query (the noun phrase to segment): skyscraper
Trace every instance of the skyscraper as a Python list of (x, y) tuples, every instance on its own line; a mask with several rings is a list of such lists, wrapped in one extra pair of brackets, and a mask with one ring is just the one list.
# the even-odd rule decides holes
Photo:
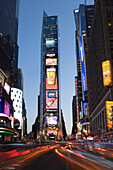
[(58, 130), (59, 110), (59, 62), (58, 43), (58, 17), (56, 16), (47, 16), (47, 15), (44, 11), (43, 16), (42, 34), (41, 39), (41, 74), (40, 93), (40, 127), (44, 138), (47, 139), (47, 138), (56, 139), (58, 135)]
[[(83, 106), (86, 107), (86, 102), (88, 108), (87, 95), (87, 82), (86, 67), (87, 49), (87, 45), (88, 39), (90, 35), (90, 31), (91, 29), (94, 12), (94, 5), (88, 5), (80, 4), (79, 8), (75, 10), (74, 11), (75, 22), (76, 26), (75, 37), (76, 50), (77, 66), (77, 72), (78, 74), (75, 81), (78, 89), (77, 91), (76, 104), (79, 105), (75, 107), (79, 110), (75, 113), (77, 113), (77, 120), (78, 124), (80, 119), (81, 124), (83, 125), (84, 121), (88, 121), (86, 120), (88, 119), (84, 120), (84, 118), (87, 114), (83, 113), (85, 109), (84, 110)], [(88, 110), (87, 108), (86, 110)]]
[[(9, 50), (13, 52), (7, 53), (7, 57), (6, 60), (10, 60), (11, 69), (9, 69), (9, 62), (5, 62), (4, 67), (5, 65), (5, 71), (3, 66), (0, 67), (7, 73), (8, 78), (9, 77), (11, 76), (11, 82), (12, 86), (17, 86), (17, 78), (16, 80), (17, 75), (18, 59), (18, 48), (19, 48), (17, 43), (18, 31), (18, 18), (19, 4), (19, 0), (0, 0), (0, 34), (1, 40), (6, 41), (5, 44), (8, 40), (9, 42), (9, 47), (13, 49)], [(3, 51), (1, 56), (0, 54), (0, 60), (2, 61), (5, 55), (6, 58), (6, 56), (5, 51), (8, 49), (3, 48), (4, 53), (3, 55)]]

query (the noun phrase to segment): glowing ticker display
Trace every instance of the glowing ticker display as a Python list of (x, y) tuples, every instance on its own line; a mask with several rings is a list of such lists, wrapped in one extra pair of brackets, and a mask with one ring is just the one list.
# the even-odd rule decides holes
[(103, 62), (102, 63), (103, 77), (103, 82), (104, 86), (108, 86), (112, 84), (111, 74), (111, 70), (110, 61), (108, 60)]
[(46, 56), (47, 57), (56, 57), (56, 54), (47, 53)]

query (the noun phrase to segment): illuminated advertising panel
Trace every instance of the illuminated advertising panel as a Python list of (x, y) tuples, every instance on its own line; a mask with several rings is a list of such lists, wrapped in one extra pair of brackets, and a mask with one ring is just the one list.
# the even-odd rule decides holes
[(47, 97), (50, 98), (56, 98), (56, 90), (48, 90), (47, 93)]
[(50, 54), (52, 53), (48, 54), (50, 53), (46, 54), (46, 57), (56, 57), (56, 54)]
[(4, 88), (7, 94), (9, 95), (10, 90), (10, 86), (5, 82)]
[(103, 77), (103, 82), (104, 86), (108, 86), (111, 85), (112, 82), (111, 77), (111, 72), (110, 61), (108, 60), (103, 62), (102, 63)]
[(4, 100), (1, 96), (0, 99), (0, 113), (4, 113)]
[(82, 77), (82, 81), (83, 91), (87, 91), (86, 82), (85, 68), (85, 63), (84, 54), (83, 43), (82, 36), (79, 37), (79, 41), (80, 55), (81, 65)]
[(86, 106), (88, 106), (88, 101), (86, 100), (87, 101), (82, 101), (82, 107), (83, 117), (87, 116), (87, 110)]
[(57, 116), (47, 116), (46, 118), (46, 122), (48, 126), (53, 126), (57, 125)]
[(5, 99), (4, 104), (4, 113), (8, 115), (9, 117), (10, 115), (10, 105), (9, 104)]
[(50, 134), (57, 135), (57, 131), (55, 130), (48, 130), (47, 133)]
[(55, 47), (55, 40), (46, 40), (46, 48), (51, 48)]
[(51, 68), (47, 69), (47, 81), (48, 85), (55, 85), (56, 71), (56, 69), (54, 68)]
[(46, 66), (51, 66), (49, 65), (53, 66), (51, 65), (57, 65), (57, 59), (54, 58), (50, 59), (52, 58), (47, 58), (46, 61)]
[(107, 123), (107, 127), (110, 129), (112, 129), (112, 124), (113, 126), (112, 122), (113, 110), (113, 108), (112, 110), (113, 106), (113, 101), (106, 101), (106, 111)]
[(77, 122), (77, 133), (81, 132), (81, 126), (80, 122)]
[[(48, 89), (46, 92), (46, 109), (57, 109), (57, 91), (51, 91), (51, 93)], [(53, 96), (53, 97), (52, 98), (52, 96)]]

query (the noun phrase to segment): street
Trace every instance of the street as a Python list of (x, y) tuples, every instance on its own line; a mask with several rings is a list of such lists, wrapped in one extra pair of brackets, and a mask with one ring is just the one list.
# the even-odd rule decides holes
[[(7, 147), (0, 146), (0, 147), (4, 149), (0, 153), (0, 170), (10, 169), (25, 170), (32, 170), (36, 169), (41, 170), (72, 170), (76, 169), (78, 170), (87, 169), (91, 170), (96, 169), (100, 170), (105, 169), (113, 169), (113, 149), (105, 150), (107, 149), (99, 148), (100, 149), (95, 148), (92, 152), (91, 149), (91, 145), (89, 149), (84, 147), (84, 146), (77, 143), (65, 142), (67, 143), (49, 144), (43, 145), (33, 144), (13, 145), (13, 150), (11, 146), (12, 145), (9, 145), (11, 150)], [(96, 150), (98, 151), (96, 153), (95, 149)], [(106, 153), (104, 156), (104, 152)]]

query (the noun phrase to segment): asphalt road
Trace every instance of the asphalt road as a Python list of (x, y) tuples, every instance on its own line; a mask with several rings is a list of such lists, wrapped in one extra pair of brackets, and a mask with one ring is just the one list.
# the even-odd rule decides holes
[(50, 150), (47, 150), (43, 152), (37, 154), (33, 156), (32, 155), (36, 152), (33, 152), (33, 154), (29, 154), (29, 156), (32, 156), (29, 159), (25, 159), (29, 157), (27, 156), (23, 156), (15, 157), (0, 164), (0, 170), (12, 169), (21, 170), (77, 170), (84, 170), (84, 168), (79, 167), (81, 166), (76, 165), (69, 161), (61, 157), (56, 153), (54, 149)]
[[(0, 152), (0, 170), (16, 169), (17, 170), (85, 170), (83, 169), (90, 170), (96, 170), (94, 169), (101, 170), (108, 169), (112, 170), (113, 168), (113, 163), (112, 159), (113, 149), (109, 150), (101, 148), (96, 148), (92, 150), (92, 148), (86, 148), (81, 145), (68, 144), (70, 145), (60, 144), (55, 145), (51, 144), (53, 145), (45, 145), (37, 146), (29, 145), (25, 147), (20, 148), (16, 148), (10, 151), (6, 152)], [(108, 155), (111, 155), (111, 158), (109, 160), (107, 159)], [(6, 150), (5, 148), (4, 151)]]

